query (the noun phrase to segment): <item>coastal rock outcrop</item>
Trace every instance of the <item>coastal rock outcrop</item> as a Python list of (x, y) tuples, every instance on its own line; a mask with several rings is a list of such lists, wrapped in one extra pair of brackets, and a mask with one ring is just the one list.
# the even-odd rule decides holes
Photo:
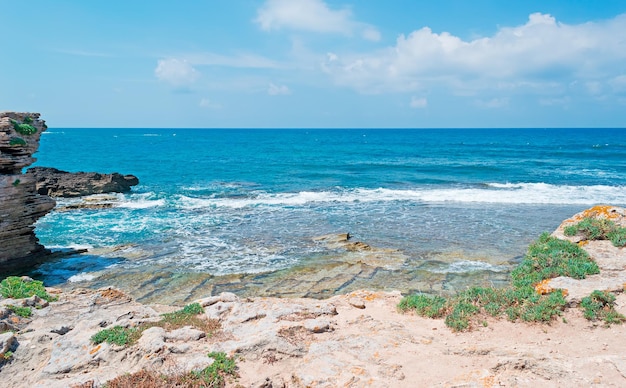
[(26, 266), (28, 262), (37, 260), (49, 252), (40, 244), (34, 233), (34, 222), (55, 207), (55, 201), (49, 197), (38, 193), (33, 175), (22, 174), (22, 169), (32, 164), (35, 160), (32, 155), (37, 151), (41, 134), (47, 127), (38, 113), (0, 112), (0, 265), (18, 264)]
[(104, 174), (93, 172), (82, 172), (72, 173), (48, 167), (34, 167), (27, 170), (27, 175), (32, 176), (36, 183), (37, 193), (54, 197), (73, 197), (86, 196), (95, 194), (118, 193), (130, 192), (132, 186), (136, 186), (139, 182), (138, 178), (132, 175), (123, 175), (118, 173)]
[(567, 291), (567, 300), (571, 303), (577, 304), (585, 297), (595, 290), (617, 292), (622, 292), (626, 287), (626, 247), (615, 247), (610, 240), (598, 239), (587, 240), (580, 232), (570, 236), (565, 233), (565, 228), (590, 218), (610, 221), (620, 227), (626, 227), (626, 208), (606, 205), (598, 205), (576, 214), (562, 223), (552, 234), (555, 237), (576, 243), (585, 250), (599, 267), (601, 273), (594, 275), (590, 275), (583, 279), (576, 279), (562, 276), (551, 279), (545, 283), (546, 287), (554, 289), (562, 289)]

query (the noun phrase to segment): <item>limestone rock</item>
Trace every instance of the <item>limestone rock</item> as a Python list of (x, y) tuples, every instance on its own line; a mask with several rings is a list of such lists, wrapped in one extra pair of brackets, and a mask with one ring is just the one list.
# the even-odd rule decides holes
[(165, 346), (165, 336), (166, 334), (164, 329), (159, 327), (151, 327), (143, 332), (141, 337), (138, 341), (138, 345), (140, 349), (144, 352), (149, 353), (157, 353), (163, 350)]
[(48, 195), (52, 197), (75, 197), (107, 193), (122, 193), (129, 192), (131, 188), (139, 183), (138, 178), (132, 175), (123, 175), (118, 173), (104, 174), (93, 172), (82, 172), (72, 173), (48, 167), (34, 167), (27, 170), (27, 175), (33, 176), (35, 180), (38, 193)]
[(10, 351), (13, 351), (14, 349), (17, 345), (17, 340), (14, 332), (7, 332), (5, 333), (0, 334), (0, 355), (3, 355)]
[(0, 242), (0, 265), (26, 266), (40, 259), (49, 253), (38, 241), (34, 233), (34, 222), (47, 213), (55, 206), (55, 201), (47, 196), (41, 195), (37, 192), (34, 178), (21, 173), (22, 169), (36, 161), (32, 156), (38, 149), (41, 133), (47, 129), (44, 121), (39, 119), (39, 113), (28, 113), (0, 112)]
[(182, 328), (174, 330), (165, 334), (165, 338), (166, 340), (186, 342), (192, 341), (196, 341), (206, 336), (206, 333), (200, 330), (187, 326)]
[(572, 304), (579, 304), (582, 298), (590, 295), (594, 290), (607, 291), (623, 291), (626, 284), (626, 248), (620, 248), (613, 246), (611, 242), (606, 240), (600, 240), (586, 241), (582, 235), (566, 236), (564, 232), (565, 227), (575, 224), (588, 217), (609, 219), (617, 225), (626, 228), (626, 209), (614, 206), (600, 205), (583, 211), (564, 221), (552, 234), (555, 237), (577, 243), (585, 250), (596, 263), (600, 270), (599, 274), (588, 276), (584, 279), (575, 279), (567, 277), (558, 277), (550, 280), (545, 284), (550, 288), (567, 290), (567, 301)]

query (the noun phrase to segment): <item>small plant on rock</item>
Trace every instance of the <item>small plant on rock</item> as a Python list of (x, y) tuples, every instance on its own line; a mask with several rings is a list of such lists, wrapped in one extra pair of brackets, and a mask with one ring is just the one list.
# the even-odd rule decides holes
[(127, 345), (133, 344), (139, 339), (141, 335), (141, 331), (137, 328), (125, 328), (121, 326), (115, 326), (109, 329), (105, 329), (100, 331), (91, 337), (91, 341), (96, 344), (101, 344), (99, 343), (105, 342), (122, 346)]
[(438, 296), (433, 296), (425, 294), (410, 295), (402, 299), (397, 308), (402, 311), (415, 310), (417, 314), (432, 318), (438, 318), (444, 316), (446, 311), (447, 303), (445, 298)]
[(12, 137), (9, 141), (9, 146), (13, 147), (17, 147), (26, 146), (27, 144), (25, 140), (19, 137)]
[(6, 307), (11, 311), (17, 315), (21, 317), (26, 318), (30, 317), (32, 315), (32, 311), (30, 307), (23, 307), (12, 305), (7, 305)]
[(23, 135), (31, 135), (36, 133), (37, 129), (29, 123), (19, 123), (15, 120), (11, 120), (11, 124), (12, 124), (15, 131)]
[(28, 298), (35, 295), (49, 302), (56, 300), (56, 297), (49, 295), (43, 285), (43, 282), (30, 279), (25, 279), (11, 275), (0, 282), (0, 295), (6, 298), (19, 299)]
[(7, 351), (3, 353), (0, 353), (0, 362), (7, 361), (11, 360), (11, 359), (13, 356), (13, 352), (11, 351)]
[(563, 233), (567, 236), (573, 236), (580, 234), (587, 240), (610, 240), (615, 247), (622, 247), (626, 246), (626, 228), (620, 227), (610, 220), (603, 218), (586, 217), (577, 224), (566, 226)]
[(191, 374), (194, 378), (200, 380), (209, 387), (225, 387), (225, 378), (228, 376), (236, 377), (236, 366), (234, 358), (225, 356), (227, 355), (222, 352), (212, 352), (207, 355), (215, 360), (209, 367), (208, 367), (200, 371), (192, 371)]
[(603, 320), (607, 325), (614, 324), (618, 324), (622, 323), (626, 320), (625, 316), (617, 312), (614, 308), (616, 298), (615, 295), (607, 291), (600, 291), (596, 290), (591, 293), (591, 295), (582, 299), (581, 306), (584, 311), (584, 317), (589, 320)]

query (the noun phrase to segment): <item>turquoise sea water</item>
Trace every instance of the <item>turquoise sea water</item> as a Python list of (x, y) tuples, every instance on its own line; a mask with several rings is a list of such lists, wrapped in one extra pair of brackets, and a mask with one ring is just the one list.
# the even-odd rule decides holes
[[(36, 233), (44, 245), (55, 248), (86, 247), (95, 251), (117, 249), (115, 261), (108, 255), (79, 256), (39, 267), (35, 275), (54, 285), (94, 278), (110, 271), (149, 271), (157, 267), (166, 271), (217, 275), (264, 273), (305, 265), (309, 261), (332, 256), (333, 251), (311, 239), (319, 235), (345, 232), (375, 247), (398, 249), (407, 256), (401, 269), (421, 268), (433, 272), (457, 274), (471, 272), (507, 273), (529, 245), (542, 231), (552, 231), (564, 219), (592, 205), (602, 203), (626, 206), (626, 129), (338, 129), (76, 129), (50, 128), (42, 137), (36, 165), (72, 171), (117, 172), (136, 175), (141, 182), (131, 193), (118, 195), (115, 209), (52, 212), (37, 223)], [(59, 200), (60, 206), (75, 200)]]

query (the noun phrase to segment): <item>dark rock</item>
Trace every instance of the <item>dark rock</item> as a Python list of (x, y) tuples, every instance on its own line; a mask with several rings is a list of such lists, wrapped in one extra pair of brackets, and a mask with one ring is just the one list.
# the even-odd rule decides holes
[(32, 164), (35, 160), (32, 156), (38, 149), (41, 133), (47, 129), (44, 121), (39, 119), (39, 113), (0, 112), (0, 263), (4, 272), (12, 265), (25, 265), (39, 261), (49, 253), (38, 241), (34, 233), (34, 224), (36, 220), (50, 211), (55, 205), (55, 201), (47, 196), (41, 195), (37, 192), (34, 178), (21, 173), (22, 168)]
[(27, 175), (34, 177), (38, 193), (48, 195), (52, 197), (75, 197), (107, 193), (122, 193), (129, 192), (131, 188), (139, 183), (138, 178), (132, 175), (123, 175), (118, 173), (104, 174), (93, 172), (82, 172), (72, 173), (48, 167), (34, 167), (27, 170)]

